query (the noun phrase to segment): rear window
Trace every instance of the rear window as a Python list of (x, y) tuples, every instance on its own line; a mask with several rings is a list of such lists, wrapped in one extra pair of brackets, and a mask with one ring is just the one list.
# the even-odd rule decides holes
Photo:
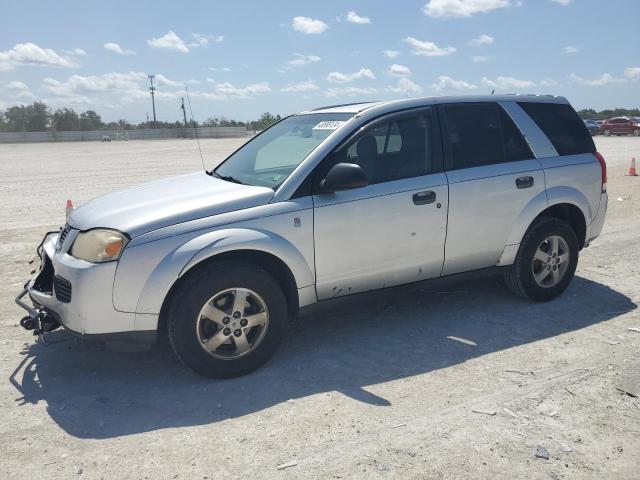
[(584, 124), (571, 106), (565, 104), (531, 103), (523, 102), (518, 104), (537, 124), (554, 146), (560, 156), (588, 153), (595, 153), (596, 149), (592, 138)]

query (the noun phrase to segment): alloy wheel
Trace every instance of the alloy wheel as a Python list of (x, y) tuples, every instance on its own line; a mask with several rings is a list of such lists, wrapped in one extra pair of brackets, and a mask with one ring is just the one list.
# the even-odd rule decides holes
[(255, 350), (263, 339), (267, 331), (269, 320), (268, 310), (265, 302), (256, 292), (245, 288), (232, 288), (217, 293), (207, 301), (199, 312), (196, 324), (196, 332), (201, 347), (209, 354), (218, 359), (231, 360), (244, 356)]
[(535, 280), (538, 285), (544, 288), (548, 288), (553, 287), (561, 281), (566, 272), (570, 262), (570, 253), (568, 245), (565, 239), (558, 235), (551, 235), (543, 240), (536, 250), (533, 258), (532, 267), (533, 275)]

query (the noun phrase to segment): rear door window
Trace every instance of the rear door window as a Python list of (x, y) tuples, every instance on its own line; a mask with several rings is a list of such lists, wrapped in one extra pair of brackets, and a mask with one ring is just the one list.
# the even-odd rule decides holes
[(530, 148), (519, 130), (513, 121), (501, 106), (499, 109), (503, 138), (503, 142), (505, 154), (505, 160), (508, 162), (532, 159), (535, 158)]
[(480, 104), (453, 104), (444, 106), (442, 110), (444, 119), (443, 130), (449, 149), (453, 169), (459, 169), (501, 163), (505, 160), (499, 114), (496, 104), (490, 103), (482, 103)]
[(572, 155), (588, 153), (595, 153), (595, 146), (592, 138), (584, 124), (571, 106), (566, 104), (561, 104), (526, 102), (519, 102), (520, 106), (534, 121), (552, 143), (559, 155)]

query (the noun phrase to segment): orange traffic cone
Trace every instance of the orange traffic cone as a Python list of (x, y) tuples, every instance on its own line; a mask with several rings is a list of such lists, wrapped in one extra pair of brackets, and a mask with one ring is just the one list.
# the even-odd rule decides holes
[(628, 172), (627, 176), (638, 176), (636, 169), (635, 157), (634, 157), (631, 159), (631, 163)]
[(67, 199), (66, 204), (66, 218), (68, 218), (70, 214), (73, 210), (74, 208), (71, 199)]

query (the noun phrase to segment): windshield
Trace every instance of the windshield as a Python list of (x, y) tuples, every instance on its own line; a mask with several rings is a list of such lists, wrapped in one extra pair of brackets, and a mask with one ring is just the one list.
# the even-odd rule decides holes
[(304, 159), (328, 136), (336, 129), (354, 115), (350, 113), (320, 113), (291, 116), (272, 126), (248, 142), (224, 161), (221, 165), (216, 168), (213, 174), (218, 177), (226, 180), (244, 184), (269, 187), (274, 189), (283, 182)]

